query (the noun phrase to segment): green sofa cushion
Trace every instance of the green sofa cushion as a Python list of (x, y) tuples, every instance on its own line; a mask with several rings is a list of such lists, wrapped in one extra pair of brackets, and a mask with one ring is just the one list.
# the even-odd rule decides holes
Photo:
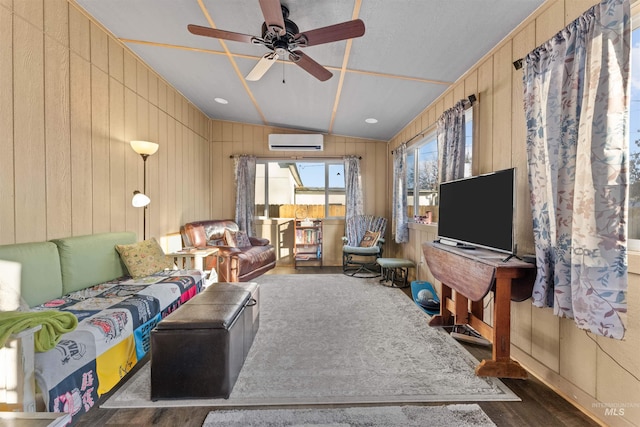
[(62, 279), (58, 249), (56, 245), (50, 242), (37, 242), (31, 243), (0, 245), (0, 259), (21, 263), (21, 298), (31, 307), (38, 305), (50, 300), (60, 297), (63, 293)]
[(136, 242), (136, 234), (131, 232), (114, 232), (64, 238), (51, 241), (57, 245), (60, 256), (60, 261), (62, 276), (63, 294), (79, 290), (127, 275), (129, 275), (115, 248), (119, 244), (128, 244)]

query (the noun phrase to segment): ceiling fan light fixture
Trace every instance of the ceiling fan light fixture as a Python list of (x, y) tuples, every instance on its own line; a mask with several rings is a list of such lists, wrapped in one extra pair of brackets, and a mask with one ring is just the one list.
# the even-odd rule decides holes
[(215, 99), (214, 97), (214, 101), (220, 104), (227, 105), (229, 101), (225, 99), (220, 97), (216, 97)]
[(369, 124), (373, 124), (378, 123), (378, 120), (374, 118), (369, 118), (365, 119), (365, 122)]

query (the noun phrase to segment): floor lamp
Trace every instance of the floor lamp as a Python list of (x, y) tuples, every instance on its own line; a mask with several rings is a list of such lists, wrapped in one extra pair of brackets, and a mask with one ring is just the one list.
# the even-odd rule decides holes
[(146, 240), (146, 225), (147, 207), (150, 203), (150, 199), (146, 194), (146, 162), (148, 157), (156, 153), (159, 147), (157, 143), (147, 141), (133, 140), (129, 142), (133, 150), (143, 158), (143, 191), (141, 192), (137, 190), (133, 192), (132, 205), (135, 207), (143, 207), (143, 240)]

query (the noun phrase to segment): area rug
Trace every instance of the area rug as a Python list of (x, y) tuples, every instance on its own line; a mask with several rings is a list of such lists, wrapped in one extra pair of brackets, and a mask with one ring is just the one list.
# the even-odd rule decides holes
[(243, 427), (328, 426), (363, 427), (367, 426), (386, 427), (419, 427), (428, 426), (451, 427), (487, 427), (495, 425), (477, 404), (455, 404), (443, 406), (401, 406), (361, 407), (322, 409), (283, 409), (223, 410), (210, 412), (204, 422), (203, 427)]
[(458, 343), (442, 330), (428, 326), (429, 317), (423, 312), (399, 289), (382, 286), (377, 279), (352, 278), (339, 274), (298, 274), (294, 275), (264, 275), (254, 280), (261, 285), (260, 327), (229, 399), (177, 400), (150, 401), (150, 366), (144, 366), (101, 406), (107, 408), (202, 406), (236, 407), (288, 405), (367, 404), (396, 404), (424, 402), (520, 401), (499, 379), (477, 377), (473, 371), (478, 362)]

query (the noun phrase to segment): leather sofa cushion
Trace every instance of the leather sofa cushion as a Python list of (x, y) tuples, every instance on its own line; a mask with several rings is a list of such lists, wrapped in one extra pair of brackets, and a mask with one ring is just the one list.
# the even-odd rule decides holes
[(240, 260), (240, 276), (244, 275), (258, 268), (276, 261), (275, 249), (272, 247), (267, 250), (264, 246), (254, 246), (249, 248), (244, 248), (242, 252), (237, 255)]

